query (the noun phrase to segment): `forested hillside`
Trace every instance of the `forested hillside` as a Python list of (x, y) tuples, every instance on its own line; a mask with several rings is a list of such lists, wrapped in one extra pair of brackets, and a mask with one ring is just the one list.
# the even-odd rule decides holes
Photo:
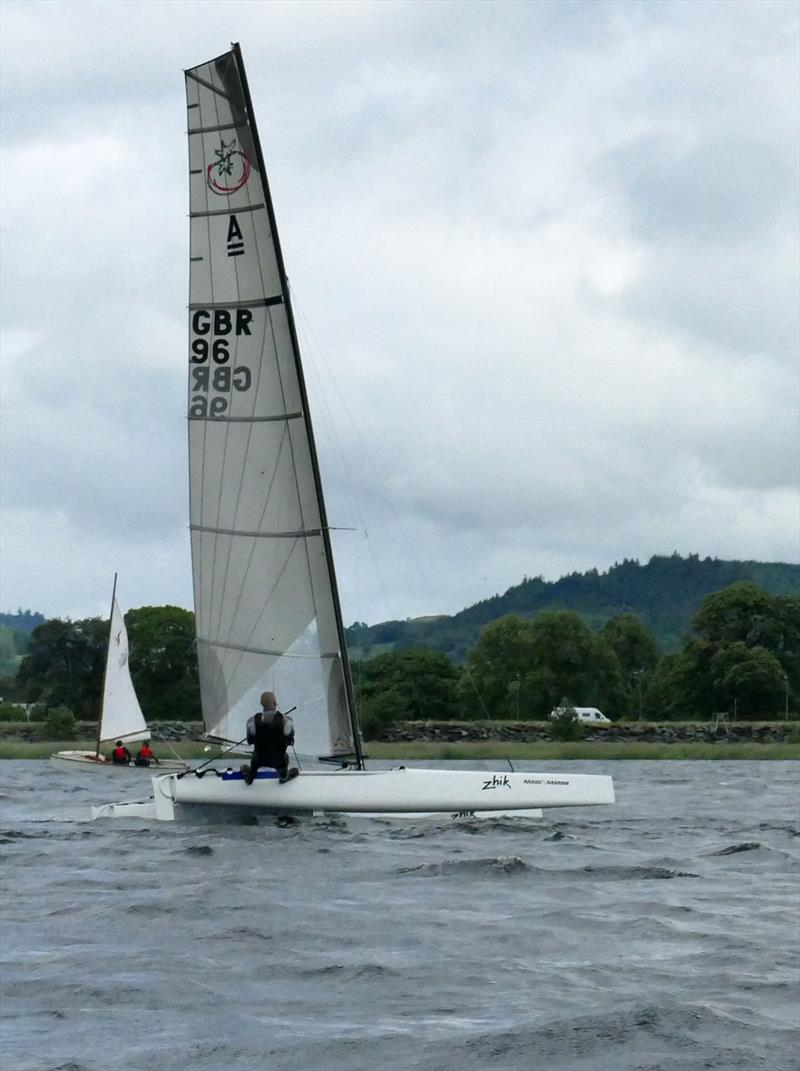
[(31, 633), (33, 629), (44, 622), (45, 618), (43, 614), (26, 609), (27, 610), (18, 609), (17, 613), (0, 613), (0, 626), (6, 626), (14, 631), (18, 631), (27, 633)]
[(461, 664), (476, 642), (484, 624), (511, 613), (532, 619), (544, 610), (569, 610), (579, 613), (590, 626), (599, 627), (612, 618), (625, 613), (633, 614), (653, 633), (662, 652), (677, 651), (704, 597), (740, 580), (750, 580), (771, 595), (800, 593), (800, 566), (792, 564), (733, 561), (675, 555), (652, 557), (644, 566), (635, 560), (625, 560), (603, 573), (594, 570), (584, 573), (573, 573), (554, 582), (529, 577), (502, 594), (483, 600), (452, 616), (387, 622), (371, 626), (357, 623), (347, 630), (349, 647), (356, 656), (367, 657), (379, 653), (422, 645), (445, 653)]
[[(598, 706), (614, 719), (680, 720), (727, 712), (735, 719), (789, 717), (800, 694), (800, 596), (770, 593), (750, 581), (738, 581), (705, 597), (687, 624), (687, 635), (676, 653), (660, 653), (654, 635), (632, 612), (618, 613), (596, 629), (573, 609), (547, 609), (533, 616), (510, 612), (485, 623), (461, 666), (441, 652), (421, 645), (352, 660), (356, 699), (364, 732), (374, 739), (396, 722), (410, 720), (545, 719), (556, 705)], [(18, 702), (36, 705), (30, 718), (95, 719), (100, 711), (109, 624), (98, 617), (79, 621), (48, 620), (34, 629), (16, 675), (0, 675), (0, 720), (19, 719)], [(132, 609), (124, 616), (130, 643), (130, 671), (146, 719), (199, 721), (200, 699), (193, 613), (181, 608), (167, 606)]]

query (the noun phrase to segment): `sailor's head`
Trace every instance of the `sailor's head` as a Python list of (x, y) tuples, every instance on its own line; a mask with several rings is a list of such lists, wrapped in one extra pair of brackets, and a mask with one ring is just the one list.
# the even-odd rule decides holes
[(117, 740), (116, 745), (118, 747), (124, 746), (122, 744), (122, 740)]
[(265, 691), (260, 698), (261, 705), (264, 710), (277, 710), (277, 701), (274, 693), (269, 691)]

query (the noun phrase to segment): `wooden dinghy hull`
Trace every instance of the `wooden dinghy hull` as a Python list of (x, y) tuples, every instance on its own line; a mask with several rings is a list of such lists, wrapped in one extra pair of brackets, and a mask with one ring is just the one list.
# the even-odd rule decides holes
[(179, 760), (166, 759), (150, 766), (138, 766), (133, 762), (121, 764), (116, 764), (109, 761), (102, 755), (98, 756), (94, 753), (76, 750), (68, 750), (52, 754), (50, 758), (51, 764), (59, 768), (88, 770), (93, 769), (112, 769), (116, 771), (126, 772), (133, 771), (140, 773), (145, 772), (151, 775), (156, 771), (168, 772), (175, 771), (182, 771), (188, 769), (188, 764)]

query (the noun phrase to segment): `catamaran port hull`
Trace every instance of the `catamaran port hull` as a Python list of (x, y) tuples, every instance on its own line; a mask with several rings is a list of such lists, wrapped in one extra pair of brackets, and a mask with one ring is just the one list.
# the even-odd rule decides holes
[(472, 816), (478, 813), (531, 815), (543, 808), (589, 806), (615, 803), (613, 781), (609, 776), (555, 773), (460, 771), (397, 769), (385, 771), (308, 771), (282, 785), (275, 774), (261, 772), (251, 786), (246, 784), (238, 770), (206, 770), (201, 777), (194, 774), (153, 776), (153, 802), (134, 804), (113, 804), (93, 809), (93, 817), (154, 817), (160, 820), (174, 820), (177, 807), (232, 808), (278, 815), (308, 815), (324, 812), (370, 815), (400, 815), (439, 814)]

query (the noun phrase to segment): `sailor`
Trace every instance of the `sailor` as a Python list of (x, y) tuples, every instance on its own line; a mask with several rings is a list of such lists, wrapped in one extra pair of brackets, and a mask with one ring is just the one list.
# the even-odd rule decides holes
[(149, 767), (152, 761), (158, 764), (158, 760), (155, 755), (150, 745), (149, 741), (144, 741), (136, 756), (135, 765), (138, 766)]
[(277, 708), (277, 700), (273, 692), (264, 692), (260, 698), (262, 709), (247, 721), (247, 741), (253, 745), (253, 751), (249, 767), (243, 767), (244, 779), (248, 785), (252, 784), (259, 767), (271, 767), (278, 771), (280, 783), (284, 783), (297, 774), (297, 769), (289, 769), (287, 751), (288, 747), (294, 743), (294, 731), (292, 719), (288, 714), (282, 714)]
[(128, 765), (132, 757), (130, 751), (123, 744), (121, 740), (117, 740), (116, 744), (111, 754), (111, 760), (112, 764), (121, 765)]

